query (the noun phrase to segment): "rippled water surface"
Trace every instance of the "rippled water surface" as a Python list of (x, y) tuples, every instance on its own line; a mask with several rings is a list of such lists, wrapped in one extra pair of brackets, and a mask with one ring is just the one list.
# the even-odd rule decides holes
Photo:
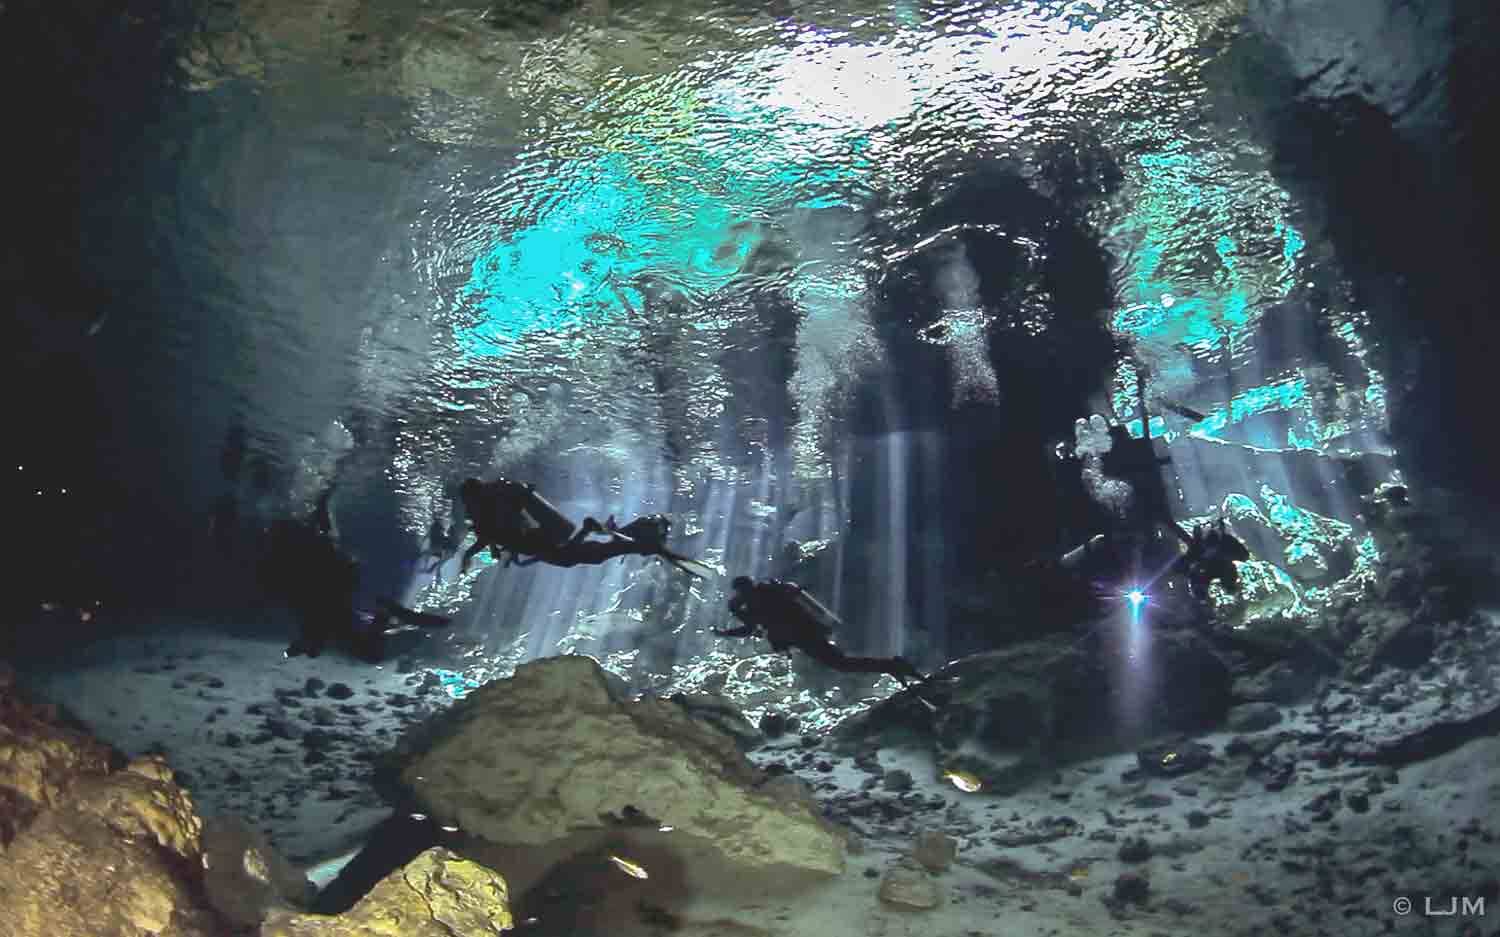
[[(294, 473), (293, 500), (306, 503), (360, 438), (389, 437), (409, 530), (420, 531), (454, 473), (572, 465), (584, 491), (644, 478), (680, 487), (699, 477), (742, 477), (782, 449), (805, 477), (826, 476), (840, 447), (842, 413), (853, 388), (897, 366), (887, 355), (890, 323), (903, 322), (916, 341), (946, 348), (952, 403), (1005, 403), (1008, 383), (993, 348), (1048, 335), (1057, 320), (1102, 314), (1127, 345), (1107, 408), (1132, 419), (1136, 362), (1149, 369), (1153, 391), (1203, 416), (1202, 421), (1157, 414), (1152, 435), (1220, 435), (1265, 447), (1346, 448), (1384, 420), (1381, 381), (1363, 365), (1362, 317), (1348, 306), (1326, 251), (1308, 242), (1301, 207), (1275, 180), (1252, 119), (1266, 53), (1236, 2), (616, 5), (518, 23), (447, 4), (329, 3), (287, 9), (250, 3), (224, 8), (202, 33), (189, 60), (206, 104), (181, 159), (179, 249), (216, 271), (219, 287), (181, 327), (174, 344), (208, 397), (241, 414), (258, 446)], [(1069, 308), (1047, 266), (1045, 235), (1066, 222), (1096, 233), (1113, 271), (1110, 309)], [(1332, 318), (1347, 368), (1305, 358), (1305, 342), (1261, 320), (1289, 307)], [(932, 213), (933, 204), (965, 204), (972, 178), (988, 173), (1020, 181), (1052, 214), (1006, 208)], [(900, 284), (918, 260), (929, 274), (919, 303)], [(1007, 266), (1002, 291), (990, 286), (999, 257)], [(387, 462), (343, 467), (384, 474)]]

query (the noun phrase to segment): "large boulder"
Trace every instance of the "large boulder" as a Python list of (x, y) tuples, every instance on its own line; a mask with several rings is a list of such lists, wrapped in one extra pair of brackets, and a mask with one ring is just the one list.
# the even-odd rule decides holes
[(335, 917), (273, 910), (259, 929), (261, 937), (372, 937), (385, 934), (407, 937), (492, 937), (514, 927), (506, 878), (482, 865), (463, 859), (444, 848), (431, 848), (405, 866), (390, 873), (350, 909)]
[(63, 802), (79, 777), (105, 774), (124, 761), (112, 749), (78, 729), (65, 724), (55, 707), (26, 702), (16, 692), (8, 675), (0, 689), (0, 849), (7, 844), (40, 813)]
[(150, 757), (128, 762), (85, 733), (61, 723), (56, 709), (21, 700), (0, 664), (0, 793), (14, 811), (5, 815), (9, 837), (0, 854), (0, 932), (7, 937), (246, 937), (259, 925), (263, 937), (364, 937), (397, 933), (410, 937), (490, 937), (513, 927), (506, 881), (491, 870), (440, 849), (431, 849), (388, 876), (346, 913), (329, 917), (299, 913), (292, 907), (308, 897), (308, 880), (277, 856), (261, 836), (238, 821), (219, 818), (206, 825), (162, 758)]
[(1262, 484), (1258, 490), (1259, 504), (1245, 494), (1232, 494), (1225, 498), (1222, 507), (1238, 534), (1265, 550), (1275, 544), (1275, 553), (1267, 552), (1262, 559), (1283, 570), (1299, 583), (1311, 585), (1327, 584), (1348, 574), (1354, 567), (1355, 539), (1353, 525), (1302, 507), (1268, 485)]
[(1272, 564), (1254, 558), (1236, 564), (1239, 575), (1239, 589), (1232, 594), (1216, 583), (1209, 590), (1217, 618), (1237, 628), (1263, 621), (1302, 616), (1306, 611), (1302, 595), (1296, 584), (1286, 572)]
[(201, 824), (186, 793), (162, 775), (163, 767), (153, 761), (111, 775), (89, 774), (77, 777), (65, 802), (45, 811), (20, 832), (0, 858), (0, 906), (5, 909), (6, 933), (21, 937), (212, 937), (225, 933), (224, 923), (201, 902), (196, 874), (201, 867)]
[(758, 789), (765, 776), (744, 757), (734, 739), (671, 700), (647, 699), (633, 702), (612, 696), (601, 666), (589, 656), (566, 656), (525, 663), (510, 677), (481, 687), (404, 738), (397, 754), (407, 759), (399, 777), (424, 812), (495, 844), (539, 847), (580, 833), (639, 823), (673, 827), (673, 837), (689, 837), (708, 844), (725, 859), (747, 869), (786, 868), (827, 875), (839, 874), (844, 868), (844, 837), (821, 817), (813, 802)]
[(306, 906), (316, 894), (312, 883), (273, 848), (264, 835), (236, 817), (212, 817), (205, 820), (203, 835), (204, 890), (209, 902), (225, 919), (238, 926), (251, 927), (258, 925), (272, 908), (294, 909)]
[(1230, 703), (1231, 670), (1204, 639), (1189, 631), (1154, 634), (1133, 654), (1120, 649), (1110, 652), (1108, 642), (1034, 641), (964, 658), (939, 671), (920, 694), (901, 693), (841, 723), (832, 736), (834, 748), (852, 753), (871, 746), (928, 746), (940, 768), (972, 772), (990, 792), (1011, 792), (1073, 757), (1127, 745), (1152, 732), (1167, 729), (1189, 730), (1210, 726), (1222, 719)]

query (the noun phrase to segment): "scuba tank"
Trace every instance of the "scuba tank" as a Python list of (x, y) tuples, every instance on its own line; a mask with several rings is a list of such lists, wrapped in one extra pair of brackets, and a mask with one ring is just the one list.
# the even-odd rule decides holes
[(786, 593), (793, 601), (798, 609), (810, 620), (816, 623), (825, 636), (832, 636), (842, 624), (839, 618), (829, 609), (813, 596), (793, 583), (783, 583)]
[(515, 509), (521, 528), (526, 531), (539, 530), (544, 541), (554, 545), (560, 545), (568, 540), (576, 530), (576, 525), (544, 498), (535, 492), (534, 487), (508, 481), (508, 493), (514, 500)]

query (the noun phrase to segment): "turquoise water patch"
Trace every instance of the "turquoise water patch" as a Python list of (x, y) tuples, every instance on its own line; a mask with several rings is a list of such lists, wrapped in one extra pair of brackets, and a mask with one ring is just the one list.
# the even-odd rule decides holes
[(525, 215), (519, 207), (498, 224), (491, 243), (474, 257), (470, 279), (460, 293), (471, 322), (457, 334), (460, 347), (470, 355), (488, 357), (508, 354), (527, 336), (607, 323), (640, 310), (646, 300), (639, 288), (646, 276), (701, 299), (733, 282), (765, 237), (766, 221), (790, 210), (847, 206), (872, 167), (863, 154), (869, 141), (800, 123), (777, 98), (758, 99), (727, 82), (701, 91), (650, 83), (628, 96), (635, 118), (611, 114), (588, 115), (597, 123), (549, 146), (545, 156), (522, 161), (518, 174), (536, 175), (544, 164), (552, 187), (543, 203)]
[(461, 699), (480, 685), (477, 681), (457, 672), (435, 668), (431, 671), (437, 675), (445, 692), (453, 699)]

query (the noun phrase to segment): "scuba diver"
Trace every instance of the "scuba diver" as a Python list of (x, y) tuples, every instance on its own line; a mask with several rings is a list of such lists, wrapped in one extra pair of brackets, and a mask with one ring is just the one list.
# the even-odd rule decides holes
[(1148, 410), (1144, 369), (1136, 365), (1136, 385), (1140, 418), (1143, 428), (1141, 437), (1137, 439), (1122, 425), (1116, 424), (1109, 427), (1110, 448), (1100, 455), (1099, 468), (1104, 476), (1126, 482), (1131, 486), (1133, 511), (1144, 539), (1153, 539), (1159, 526), (1164, 527), (1186, 545), (1191, 538), (1173, 518), (1167, 489), (1161, 470), (1172, 463), (1170, 456), (1157, 456), (1151, 433), (1151, 416)]
[[(601, 564), (612, 558), (631, 555), (657, 556), (698, 578), (706, 578), (710, 568), (666, 548), (665, 539), (670, 527), (669, 519), (660, 514), (641, 517), (622, 528), (616, 526), (613, 516), (604, 524), (589, 516), (578, 526), (537, 493), (534, 485), (502, 479), (487, 483), (471, 477), (463, 482), (460, 492), (477, 539), (464, 555), (460, 570), (465, 572), (472, 557), (487, 547), (497, 561), (508, 551), (511, 555), (505, 565), (530, 565), (540, 562), (562, 567)], [(593, 534), (606, 535), (607, 541), (589, 541)]]
[[(1235, 562), (1250, 559), (1248, 548), (1230, 533), (1223, 519), (1212, 525), (1199, 525), (1190, 533), (1173, 518), (1167, 489), (1160, 468), (1171, 463), (1170, 457), (1157, 456), (1150, 432), (1151, 418), (1147, 403), (1144, 369), (1136, 367), (1136, 385), (1143, 435), (1136, 439), (1120, 424), (1108, 426), (1109, 448), (1098, 455), (1097, 472), (1108, 478), (1126, 482), (1132, 491), (1129, 519), (1121, 530), (1098, 534), (1053, 561), (1044, 562), (1074, 579), (1117, 584), (1133, 578), (1151, 580), (1177, 569), (1184, 571), (1192, 594), (1199, 599), (1206, 598), (1210, 585), (1217, 580), (1230, 592), (1238, 592), (1239, 580)], [(1201, 421), (1205, 415), (1188, 407), (1168, 402), (1165, 407), (1187, 418)], [(1173, 537), (1186, 550), (1172, 549)], [(1170, 535), (1164, 539), (1158, 535), (1163, 529)]]
[[(1153, 564), (1148, 556), (1131, 563), (1132, 543), (1100, 532), (1055, 560), (1032, 563), (1033, 567), (1056, 570), (1073, 581), (1084, 581), (1094, 584), (1100, 596), (1110, 594), (1110, 587), (1128, 583), (1134, 578), (1149, 581), (1179, 570), (1186, 576), (1191, 596), (1199, 600), (1207, 599), (1211, 585), (1216, 581), (1230, 594), (1239, 594), (1240, 582), (1236, 563), (1248, 560), (1251, 555), (1246, 545), (1231, 533), (1223, 519), (1213, 523), (1197, 525), (1186, 537), (1186, 550)], [(1142, 567), (1154, 567), (1162, 571), (1155, 576), (1142, 572)]]
[(776, 653), (799, 648), (812, 659), (833, 670), (848, 673), (882, 673), (891, 675), (905, 685), (927, 679), (904, 657), (881, 658), (848, 656), (831, 642), (830, 635), (841, 622), (833, 613), (795, 583), (776, 580), (756, 582), (745, 575), (732, 580), (733, 595), (728, 603), (730, 612), (745, 624), (730, 630), (712, 629), (720, 637), (754, 637), (763, 633)]
[(377, 611), (356, 610), (352, 608), (320, 608), (316, 619), (299, 613), (301, 635), (284, 650), (284, 657), (289, 658), (303, 655), (315, 658), (330, 644), (367, 663), (376, 664), (386, 660), (385, 638), (416, 630), (443, 628), (451, 625), (451, 619), (445, 616), (411, 610), (388, 598), (376, 598)]
[(321, 496), (311, 517), (301, 520), (277, 519), (268, 530), (268, 550), (261, 569), (268, 587), (290, 606), (299, 628), (299, 635), (286, 649), (283, 656), (318, 656), (331, 644), (366, 662), (377, 663), (384, 658), (384, 637), (409, 630), (444, 627), (452, 623), (445, 617), (412, 611), (387, 598), (377, 599), (377, 613), (357, 610), (358, 563), (338, 545), (334, 537), (330, 503), (334, 487), (330, 486)]
[(1216, 581), (1230, 594), (1238, 594), (1241, 585), (1235, 563), (1250, 559), (1250, 552), (1243, 542), (1230, 533), (1224, 520), (1220, 518), (1216, 523), (1195, 525), (1190, 537), (1187, 551), (1180, 561), (1186, 573), (1191, 593), (1200, 600), (1207, 598), (1209, 587)]

